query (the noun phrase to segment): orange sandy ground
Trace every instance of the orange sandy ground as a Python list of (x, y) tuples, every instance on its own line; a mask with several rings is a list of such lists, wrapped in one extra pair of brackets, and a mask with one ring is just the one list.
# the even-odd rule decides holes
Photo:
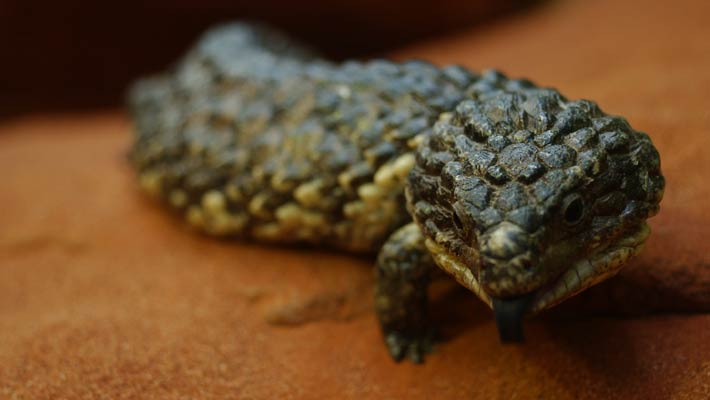
[[(469, 294), (449, 286), (438, 287), (433, 311), (446, 339), (424, 365), (394, 364), (385, 351), (372, 310), (370, 260), (331, 252), (277, 248), (245, 243), (218, 241), (193, 233), (138, 192), (124, 155), (130, 142), (130, 126), (123, 114), (28, 117), (0, 124), (0, 399), (209, 398), (219, 399), (294, 398), (470, 398), (481, 399), (652, 398), (703, 399), (710, 394), (710, 257), (707, 253), (709, 236), (710, 105), (710, 3), (703, 1), (584, 1), (553, 2), (490, 26), (398, 51), (395, 58), (423, 57), (438, 63), (462, 63), (472, 68), (499, 67), (513, 76), (532, 76), (539, 84), (556, 86), (571, 98), (585, 97), (597, 100), (606, 111), (625, 115), (635, 128), (649, 132), (659, 148), (668, 182), (662, 213), (651, 221), (654, 233), (645, 252), (616, 279), (579, 297), (560, 312), (528, 322), (526, 345), (500, 346), (490, 312)], [(655, 310), (671, 311), (661, 315), (618, 318)]]

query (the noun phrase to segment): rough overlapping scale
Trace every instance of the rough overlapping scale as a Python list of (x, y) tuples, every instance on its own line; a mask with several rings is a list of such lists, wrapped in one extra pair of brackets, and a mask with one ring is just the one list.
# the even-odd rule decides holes
[(211, 234), (248, 236), (267, 241), (322, 243), (355, 251), (377, 251), (393, 231), (407, 224), (406, 232), (415, 233), (436, 263), (489, 304), (513, 297), (535, 295), (530, 310), (538, 312), (616, 273), (620, 265), (639, 250), (649, 231), (644, 220), (658, 211), (664, 188), (659, 156), (647, 135), (633, 130), (624, 118), (604, 114), (595, 103), (585, 100), (570, 101), (553, 89), (539, 88), (526, 79), (511, 79), (493, 69), (479, 74), (455, 65), (440, 67), (421, 61), (398, 63), (382, 60), (331, 63), (317, 57), (316, 53), (274, 31), (254, 25), (232, 24), (209, 31), (172, 71), (137, 83), (129, 94), (137, 133), (131, 156), (143, 188), (169, 205), (193, 226)]
[[(500, 89), (492, 89), (491, 82), (502, 82), (502, 75), (495, 73), (472, 85), (490, 90), (459, 103), (450, 117), (438, 120), (432, 134), (418, 150), (417, 163), (409, 179), (413, 201), (425, 201), (430, 213), (438, 216), (433, 223), (414, 209), (414, 216), (428, 235), (453, 254), (462, 252), (460, 246), (466, 246), (476, 254), (495, 229), (512, 224), (528, 234), (527, 257), (541, 261), (551, 240), (561, 241), (585, 233), (581, 246), (597, 247), (610, 243), (619, 232), (634, 229), (657, 212), (663, 189), (658, 154), (645, 134), (634, 131), (624, 119), (604, 114), (595, 103), (585, 100), (569, 101), (554, 90), (536, 88), (530, 84), (502, 84)], [(504, 280), (510, 274), (508, 282), (492, 289), (500, 294), (510, 295), (532, 289), (549, 277), (526, 264), (516, 272), (480, 268), (481, 260), (461, 260), (471, 267), (482, 281)], [(588, 207), (582, 223), (590, 228), (568, 229), (562, 219), (566, 200), (577, 194)], [(416, 189), (418, 181), (436, 182), (440, 187), (437, 191)], [(444, 221), (440, 215), (450, 215), (456, 223)], [(452, 177), (450, 165), (455, 165), (456, 179)]]
[[(458, 66), (437, 67), (419, 60), (399, 64), (384, 60), (337, 64), (318, 59), (314, 52), (285, 37), (258, 26), (235, 24), (211, 30), (171, 72), (136, 84), (130, 98), (139, 136), (131, 154), (145, 189), (168, 202), (192, 224), (214, 235), (250, 235), (265, 240), (323, 242), (356, 250), (375, 250), (393, 230), (411, 218), (405, 208), (404, 192), (405, 178), (415, 161), (414, 149), (431, 133), (436, 120), (467, 97), (467, 91), (480, 80), (497, 89), (509, 81), (494, 72), (480, 76)], [(448, 161), (435, 152), (426, 160), (427, 168), (440, 171)], [(444, 191), (441, 187), (432, 188), (423, 183), (422, 190)]]
[[(664, 185), (658, 154), (646, 135), (633, 130), (623, 118), (605, 115), (592, 101), (569, 101), (553, 89), (538, 88), (529, 81), (510, 79), (495, 70), (478, 74), (459, 66), (438, 67), (422, 61), (399, 63), (382, 60), (336, 64), (317, 58), (315, 53), (276, 33), (249, 25), (233, 24), (210, 31), (171, 72), (137, 83), (130, 97), (138, 135), (131, 156), (139, 171), (141, 186), (167, 202), (191, 224), (213, 235), (249, 235), (263, 240), (321, 242), (354, 250), (375, 251), (390, 233), (413, 217), (427, 237), (473, 268), (480, 264), (479, 253), (489, 248), (493, 254), (510, 254), (509, 247), (491, 248), (490, 235), (499, 228), (519, 239), (524, 237), (531, 255), (544, 258), (544, 247), (578, 234), (577, 243), (606, 245), (627, 228), (636, 226), (658, 211)], [(521, 256), (512, 266), (518, 275), (508, 278), (502, 268), (477, 271), (477, 278), (501, 281), (494, 289), (511, 295), (506, 286), (521, 292), (547, 278), (546, 274), (529, 267), (532, 261)], [(582, 228), (568, 229), (561, 217), (571, 194), (579, 194), (587, 210)]]

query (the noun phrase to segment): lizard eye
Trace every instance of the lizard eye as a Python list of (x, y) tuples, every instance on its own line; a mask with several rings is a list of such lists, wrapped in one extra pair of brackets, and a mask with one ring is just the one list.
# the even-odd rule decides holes
[(564, 200), (563, 207), (563, 214), (565, 222), (569, 225), (572, 226), (577, 224), (583, 220), (585, 213), (585, 207), (584, 202), (581, 196), (577, 195), (573, 195)]

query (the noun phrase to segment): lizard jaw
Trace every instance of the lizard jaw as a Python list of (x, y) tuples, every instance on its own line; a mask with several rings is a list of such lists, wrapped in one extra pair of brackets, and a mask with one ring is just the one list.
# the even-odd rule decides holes
[(482, 288), (478, 280), (473, 273), (471, 269), (455, 257), (451, 255), (441, 246), (431, 239), (427, 238), (425, 241), (425, 245), (439, 267), (455, 278), (460, 284), (476, 294), (480, 299), (490, 307), (493, 308), (493, 304), (491, 296)]
[[(589, 257), (578, 261), (565, 271), (555, 280), (537, 293), (527, 308), (528, 314), (532, 315), (552, 307), (592, 286), (617, 274), (626, 261), (640, 252), (645, 241), (650, 234), (650, 230), (647, 224), (643, 222), (635, 232), (609, 245), (599, 249)], [(441, 246), (427, 237), (425, 244), (437, 265), (453, 277), (462, 285), (474, 293), (485, 303), (494, 310), (494, 300), (482, 287), (470, 268), (455, 257), (451, 255)]]
[(613, 243), (598, 250), (589, 257), (578, 261), (565, 271), (551, 284), (546, 287), (550, 289), (542, 290), (535, 300), (530, 310), (531, 314), (535, 314), (552, 307), (573, 296), (617, 274), (626, 262), (641, 251), (644, 243), (650, 234), (650, 229), (647, 224), (643, 222), (633, 234), (624, 237)]

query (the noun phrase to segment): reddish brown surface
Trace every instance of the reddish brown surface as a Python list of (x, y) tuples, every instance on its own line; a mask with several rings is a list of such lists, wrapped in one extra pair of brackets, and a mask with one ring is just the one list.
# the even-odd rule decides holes
[(640, 398), (700, 399), (710, 394), (710, 315), (701, 313), (625, 318), (591, 317), (583, 304), (607, 314), (624, 306), (621, 299), (631, 299), (630, 312), (662, 308), (708, 310), (710, 213), (708, 209), (710, 160), (710, 114), (706, 95), (710, 90), (710, 28), (704, 19), (710, 12), (707, 1), (677, 1), (673, 5), (608, 1), (554, 3), (527, 15), (477, 31), (403, 50), (397, 56), (417, 56), (442, 62), (462, 62), (473, 68), (495, 66), (560, 88), (571, 97), (588, 97), (599, 101), (605, 110), (627, 116), (634, 127), (649, 132), (660, 149), (668, 185), (661, 215), (652, 220), (653, 233), (647, 251), (620, 276), (566, 308), (578, 318), (540, 318), (529, 322), (525, 346), (500, 346), (490, 314), (472, 295), (440, 286), (434, 311), (447, 339), (422, 366), (392, 363), (384, 349), (371, 308), (369, 261), (316, 250), (291, 250), (215, 240), (195, 235), (139, 193), (123, 156), (130, 141), (128, 123), (122, 115), (35, 117), (5, 122), (0, 128), (0, 385), (0, 398), (355, 398)]

